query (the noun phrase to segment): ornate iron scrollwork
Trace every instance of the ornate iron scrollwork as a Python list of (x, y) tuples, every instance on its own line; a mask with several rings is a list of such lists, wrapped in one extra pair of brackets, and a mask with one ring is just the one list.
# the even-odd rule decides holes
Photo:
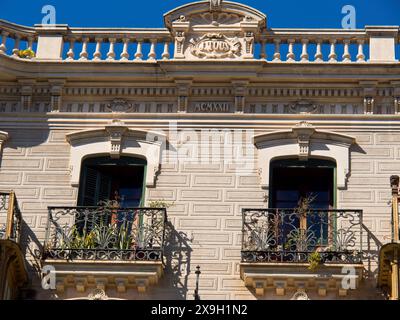
[(243, 209), (242, 262), (298, 262), (307, 263), (311, 254), (318, 251), (324, 264), (336, 262), (345, 263), (360, 263), (362, 256), (362, 211), (356, 210), (308, 210), (302, 213), (295, 209)]
[(116, 207), (101, 206), (103, 207), (67, 207), (49, 208), (48, 231), (45, 244), (44, 257), (54, 259), (83, 260), (127, 260), (158, 261), (162, 259), (164, 240), (164, 233), (166, 218), (166, 209), (160, 208), (131, 208), (123, 209)]

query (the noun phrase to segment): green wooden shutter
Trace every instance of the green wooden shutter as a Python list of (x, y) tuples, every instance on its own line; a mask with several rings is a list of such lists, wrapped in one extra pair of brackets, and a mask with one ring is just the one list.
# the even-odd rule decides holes
[(85, 167), (83, 186), (82, 202), (81, 205), (86, 206), (97, 206), (100, 201), (105, 201), (111, 198), (110, 191), (111, 193), (111, 177), (107, 175), (103, 174), (96, 169), (89, 167)]
[(84, 184), (82, 198), (83, 199), (82, 204), (84, 206), (95, 206), (96, 204), (97, 184), (98, 176), (99, 172), (97, 170), (87, 167), (85, 167), (85, 171), (83, 177), (84, 180), (83, 183)]

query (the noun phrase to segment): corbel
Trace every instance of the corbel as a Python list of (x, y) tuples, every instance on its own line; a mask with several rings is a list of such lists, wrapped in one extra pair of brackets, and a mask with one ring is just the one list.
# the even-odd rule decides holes
[(18, 83), (20, 84), (21, 104), (22, 111), (28, 112), (32, 106), (33, 96), (34, 87), (36, 83), (36, 79), (18, 79)]
[(293, 131), (296, 136), (298, 140), (299, 148), (299, 160), (303, 161), (307, 161), (310, 155), (310, 144), (311, 136), (315, 133), (315, 129), (310, 123), (304, 122), (299, 123), (301, 124), (299, 124), (295, 126), (297, 127), (293, 128)]
[(175, 81), (177, 89), (178, 97), (178, 113), (186, 113), (188, 110), (188, 102), (190, 93), (190, 89), (193, 82), (191, 79), (177, 79)]
[(393, 87), (393, 97), (395, 114), (400, 114), (400, 81), (392, 81), (391, 84)]
[(373, 114), (374, 112), (375, 100), (377, 92), (376, 93), (376, 88), (377, 82), (375, 81), (360, 81), (360, 85), (363, 87), (364, 105), (364, 113), (367, 114)]
[(49, 79), (48, 82), (49, 82), (51, 98), (51, 111), (54, 112), (58, 112), (61, 110), (62, 102), (62, 95), (64, 86), (66, 82), (65, 80), (61, 79)]
[(110, 136), (110, 157), (113, 159), (119, 159), (121, 155), (121, 151), (122, 139), (124, 134), (127, 130), (128, 129), (123, 122), (121, 122), (117, 120), (115, 120), (112, 124), (108, 125), (105, 127)]
[(235, 112), (240, 114), (244, 112), (245, 106), (246, 100), (245, 102), (247, 86), (249, 85), (249, 81), (247, 80), (234, 80), (233, 79), (232, 84), (234, 88), (235, 102)]

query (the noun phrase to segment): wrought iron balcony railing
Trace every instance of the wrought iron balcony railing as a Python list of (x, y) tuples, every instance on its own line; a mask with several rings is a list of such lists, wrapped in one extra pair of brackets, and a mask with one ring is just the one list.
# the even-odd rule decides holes
[(266, 263), (281, 262), (308, 263), (312, 254), (319, 253), (320, 263), (360, 263), (362, 259), (362, 210), (309, 210), (301, 212), (295, 209), (243, 209), (242, 254), (242, 262), (262, 262)]
[(142, 261), (162, 261), (166, 218), (167, 218), (166, 208), (126, 208), (122, 209), (108, 206), (98, 207), (49, 207), (49, 214), (43, 256), (44, 260), (49, 259), (64, 260)]
[(0, 239), (5, 240), (10, 240), (20, 243), (21, 227), (22, 217), (15, 194), (12, 190), (8, 192), (0, 192)]

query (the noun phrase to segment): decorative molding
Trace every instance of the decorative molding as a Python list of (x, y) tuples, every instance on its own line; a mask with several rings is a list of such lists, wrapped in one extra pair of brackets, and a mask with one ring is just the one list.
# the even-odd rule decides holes
[(296, 103), (289, 106), (289, 112), (293, 114), (313, 114), (318, 112), (318, 105), (312, 103), (307, 101), (300, 101)]
[(71, 185), (75, 187), (79, 187), (79, 182), (82, 162), (84, 158), (108, 155), (114, 159), (123, 156), (139, 157), (147, 160), (147, 169), (145, 178), (147, 187), (154, 187), (157, 173), (161, 164), (162, 148), (166, 142), (166, 135), (156, 132), (137, 130), (131, 129), (122, 122), (115, 120), (113, 122), (101, 129), (85, 130), (72, 133), (66, 135), (66, 140), (70, 143), (71, 147), (70, 165), (71, 171)]
[(1, 153), (4, 142), (8, 140), (9, 136), (10, 135), (6, 132), (2, 131), (0, 131), (0, 153)]
[(244, 113), (245, 105), (246, 104), (247, 86), (249, 85), (249, 81), (247, 80), (236, 80), (231, 82), (234, 88), (235, 102), (235, 112), (241, 114), (239, 113)]
[(394, 106), (395, 114), (400, 114), (400, 96), (396, 96), (394, 99)]
[(49, 82), (51, 98), (51, 111), (54, 112), (58, 112), (61, 110), (62, 102), (63, 88), (66, 82), (66, 80), (58, 79), (49, 79), (48, 82)]
[(217, 11), (221, 11), (222, 7), (222, 4), (223, 0), (209, 0), (210, 4), (210, 11), (212, 12)]
[[(363, 277), (364, 266), (361, 264), (342, 264), (339, 262), (336, 264), (323, 264), (315, 272), (309, 272), (307, 264), (297, 263), (270, 263), (266, 264), (262, 263), (240, 263), (240, 274), (245, 286), (254, 290), (257, 296), (261, 297), (265, 295), (266, 291), (275, 292), (275, 296), (284, 296), (294, 290), (296, 291), (290, 300), (309, 300), (309, 295), (321, 297), (326, 297), (328, 287), (336, 291), (339, 296), (347, 294), (347, 290), (343, 289), (342, 283), (343, 279), (354, 280), (356, 286), (354, 290), (358, 289)], [(343, 274), (343, 266), (354, 268), (355, 273), (351, 275)], [(307, 294), (305, 290), (307, 287)]]
[(350, 168), (350, 147), (356, 142), (355, 138), (345, 135), (327, 131), (318, 130), (310, 124), (306, 122), (302, 122), (290, 130), (286, 131), (280, 131), (258, 135), (253, 138), (254, 143), (259, 151), (259, 168), (263, 169), (261, 174), (262, 188), (269, 189), (270, 167), (270, 163), (275, 159), (289, 157), (297, 157), (301, 160), (306, 160), (312, 157), (322, 158), (335, 161), (337, 166), (337, 186), (340, 190), (346, 188), (346, 183)]
[(193, 38), (189, 41), (191, 54), (199, 58), (212, 59), (235, 58), (240, 57), (241, 53), (241, 49), (242, 45), (237, 37), (230, 39), (224, 35), (220, 33), (208, 33), (198, 38)]
[(19, 79), (18, 82), (19, 83), (21, 87), (20, 86), (21, 101), (22, 111), (28, 111), (31, 109), (33, 98), (34, 87), (36, 83), (36, 80), (32, 79)]
[(291, 300), (310, 300), (305, 290), (303, 289), (298, 289), (294, 295), (292, 296)]
[(364, 98), (364, 113), (367, 114), (372, 114), (374, 113), (374, 109), (375, 99), (373, 97), (369, 96)]
[(107, 300), (109, 299), (104, 290), (96, 288), (88, 295), (88, 300)]
[(116, 99), (115, 99), (110, 103), (106, 105), (107, 110), (112, 112), (114, 113), (118, 113), (120, 112), (125, 113), (133, 110), (133, 104), (126, 100), (124, 99), (118, 98)]
[(191, 86), (193, 82), (191, 79), (179, 79), (175, 81), (177, 87), (178, 97), (178, 113), (185, 113), (188, 111), (189, 97), (191, 89)]

